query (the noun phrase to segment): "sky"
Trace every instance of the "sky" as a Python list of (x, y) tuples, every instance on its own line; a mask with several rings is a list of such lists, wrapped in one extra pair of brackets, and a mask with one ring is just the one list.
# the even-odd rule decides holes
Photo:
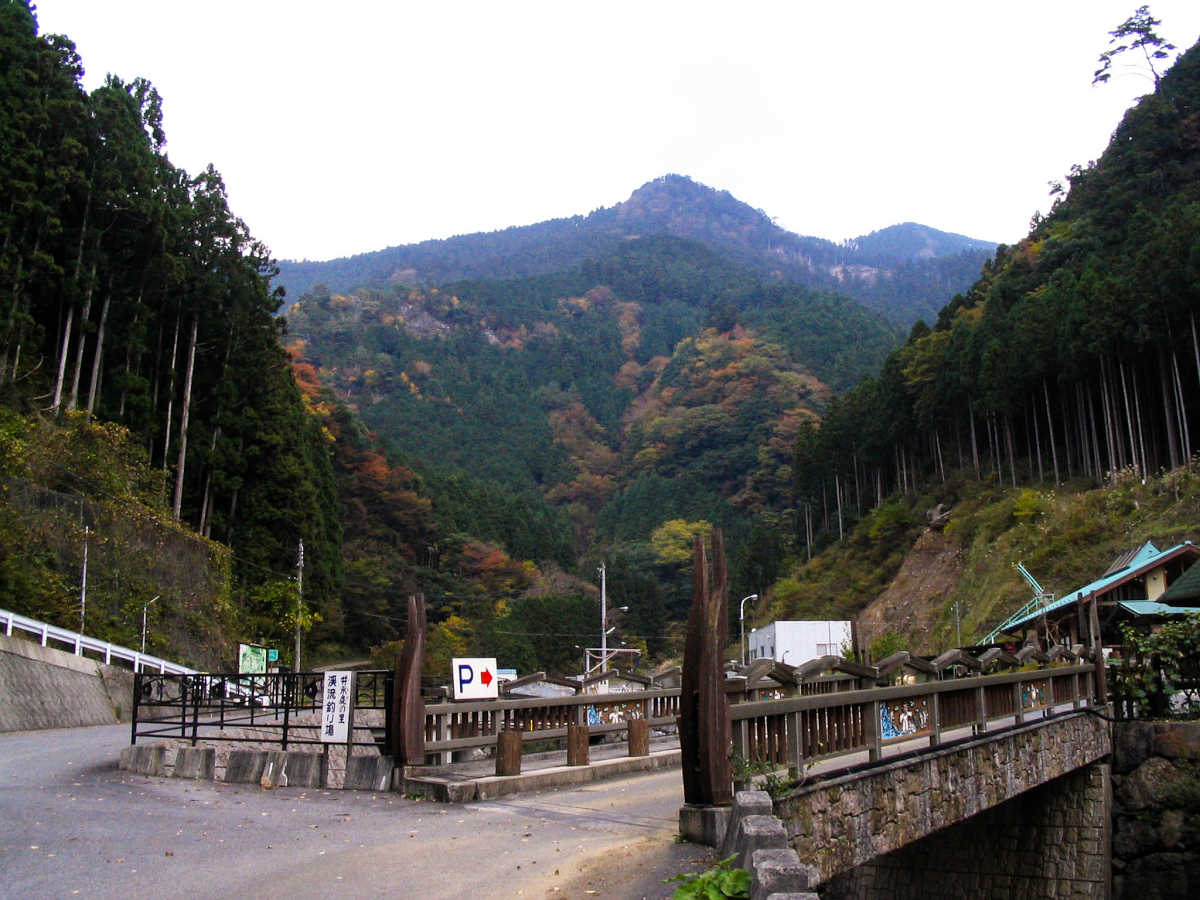
[[(1154, 86), (1147, 70), (1118, 60), (1111, 82), (1093, 87), (1092, 75), (1114, 29), (1135, 11), (1137, 0), (1008, 0), (1004, 3), (873, 0), (738, 0), (610, 0), (606, 3), (430, 0), (38, 0), (40, 31), (70, 36), (82, 57), (89, 91), (109, 73), (150, 79), (163, 97), (168, 156), (193, 174), (212, 163), (224, 178), (232, 209), (279, 259), (328, 259), (403, 244), (587, 213), (623, 201), (641, 184), (666, 173), (684, 174), (763, 210), (785, 229), (838, 241), (905, 221), (1008, 244), (1026, 235), (1032, 214), (1049, 209), (1048, 183), (1100, 155), (1125, 109)], [(1183, 51), (1200, 38), (1200, 2), (1159, 0), (1151, 4), (1160, 35)]]

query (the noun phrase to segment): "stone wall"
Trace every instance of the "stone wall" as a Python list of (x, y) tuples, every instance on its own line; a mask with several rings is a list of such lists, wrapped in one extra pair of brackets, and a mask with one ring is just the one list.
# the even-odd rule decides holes
[(1044, 898), (1105, 898), (1109, 896), (1109, 818), (1110, 772), (1107, 764), (1094, 764), (1031, 790), (955, 825), (832, 879), (821, 888), (821, 900), (916, 900), (936, 900), (967, 897)]
[(1113, 849), (1114, 899), (1158, 900), (1162, 898), (1188, 898), (1200, 895), (1200, 722), (1129, 722), (1115, 725), (1113, 764), (1114, 822)]
[[(783, 820), (792, 846), (802, 862), (816, 867), (823, 882), (997, 806), (1025, 792), (1100, 761), (1111, 753), (1111, 734), (1108, 722), (1084, 713), (1031, 723), (995, 736), (983, 735), (966, 742), (860, 772), (823, 780), (776, 802), (776, 814)], [(1107, 812), (1097, 820), (1107, 835)]]

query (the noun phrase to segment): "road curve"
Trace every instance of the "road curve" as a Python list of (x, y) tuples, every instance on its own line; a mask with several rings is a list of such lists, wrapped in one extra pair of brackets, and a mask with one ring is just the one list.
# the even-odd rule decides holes
[(671, 769), (559, 791), (517, 796), (467, 805), (435, 804), (386, 793), (290, 788), (267, 791), (257, 787), (139, 776), (117, 770), (116, 761), (130, 734), (127, 726), (100, 727), (0, 734), (0, 897), (178, 898), (275, 897), (585, 897), (597, 890), (610, 897), (670, 897), (662, 878), (706, 864), (706, 851), (674, 844), (682, 789), (678, 771)]

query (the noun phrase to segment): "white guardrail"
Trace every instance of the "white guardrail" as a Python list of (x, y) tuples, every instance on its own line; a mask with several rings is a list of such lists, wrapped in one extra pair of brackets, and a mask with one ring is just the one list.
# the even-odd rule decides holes
[(23, 616), (0, 608), (0, 619), (6, 636), (12, 636), (14, 629), (39, 636), (41, 646), (46, 647), (51, 640), (70, 646), (76, 656), (83, 656), (85, 650), (102, 655), (104, 664), (111, 664), (113, 660), (121, 660), (131, 663), (134, 671), (154, 671), (166, 674), (194, 674), (196, 670), (160, 658), (94, 638)]

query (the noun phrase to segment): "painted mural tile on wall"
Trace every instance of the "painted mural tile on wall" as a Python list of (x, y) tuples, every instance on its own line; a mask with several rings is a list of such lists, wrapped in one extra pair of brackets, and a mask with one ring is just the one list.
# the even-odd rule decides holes
[(1025, 710), (1041, 708), (1048, 705), (1045, 681), (1035, 683), (1022, 683), (1022, 706)]
[(930, 729), (927, 697), (916, 697), (882, 703), (880, 707), (881, 740), (885, 741), (902, 739), (928, 733)]

